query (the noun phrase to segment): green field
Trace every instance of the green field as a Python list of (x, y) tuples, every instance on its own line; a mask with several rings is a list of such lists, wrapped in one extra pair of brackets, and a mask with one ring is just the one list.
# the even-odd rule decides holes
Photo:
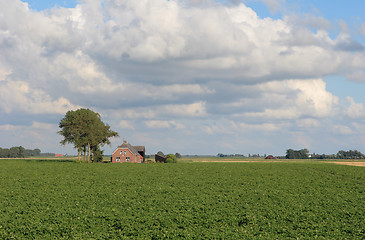
[(318, 239), (360, 239), (365, 237), (365, 168), (312, 162), (290, 163), (191, 163), (169, 164), (90, 164), (56, 161), (40, 161), (34, 160), (0, 160), (0, 239), (129, 239), (155, 239), (168, 238), (179, 239), (183, 238), (194, 239)]

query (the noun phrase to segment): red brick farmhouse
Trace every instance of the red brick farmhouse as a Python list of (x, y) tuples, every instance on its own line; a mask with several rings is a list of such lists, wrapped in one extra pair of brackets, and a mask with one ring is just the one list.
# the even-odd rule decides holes
[(121, 163), (125, 162), (136, 163), (140, 163), (145, 162), (145, 146), (133, 146), (125, 141), (123, 141), (123, 144), (116, 149), (112, 154), (111, 161), (114, 163)]

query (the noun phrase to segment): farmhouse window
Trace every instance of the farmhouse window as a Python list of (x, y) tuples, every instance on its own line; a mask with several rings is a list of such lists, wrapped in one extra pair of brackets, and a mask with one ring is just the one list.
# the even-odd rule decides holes
[(130, 157), (126, 157), (126, 162), (130, 162)]
[(124, 155), (126, 155), (126, 151), (124, 151)]
[(119, 162), (120, 162), (120, 157), (116, 157), (116, 161)]

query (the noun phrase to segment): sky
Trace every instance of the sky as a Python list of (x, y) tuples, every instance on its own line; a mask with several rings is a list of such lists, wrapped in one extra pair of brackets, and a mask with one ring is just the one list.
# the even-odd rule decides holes
[(88, 108), (101, 114), (102, 120), (121, 136), (111, 140), (111, 146), (104, 147), (105, 154), (109, 154), (125, 140), (134, 145), (145, 145), (148, 155), (156, 152), (206, 155), (227, 154), (263, 154), (284, 155), (287, 149), (307, 149), (312, 153), (336, 153), (340, 150), (358, 150), (365, 153), (365, 2), (361, 0), (344, 1), (340, 0), (303, 1), (299, 0), (140, 0), (82, 0), (78, 1), (0, 0), (0, 147), (22, 146), (28, 149), (40, 148), (42, 152), (77, 154), (72, 145), (60, 146), (61, 136), (57, 134), (59, 122), (69, 110)]

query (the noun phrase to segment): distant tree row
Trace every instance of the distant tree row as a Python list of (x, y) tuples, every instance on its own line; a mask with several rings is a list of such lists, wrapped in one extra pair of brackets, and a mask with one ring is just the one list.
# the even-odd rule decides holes
[(365, 157), (365, 155), (360, 152), (356, 150), (353, 150), (345, 151), (342, 150), (337, 153), (337, 157), (340, 159), (364, 159)]
[(24, 158), (34, 156), (40, 156), (41, 154), (41, 150), (37, 149), (32, 150), (30, 149), (25, 149), (24, 147), (20, 146), (18, 147), (11, 147), (10, 149), (4, 148), (0, 148), (0, 158)]
[(328, 155), (324, 154), (315, 154), (315, 153), (310, 155), (308, 149), (304, 149), (298, 150), (288, 149), (286, 152), (286, 158), (289, 159), (309, 159), (307, 158), (316, 159), (365, 159), (365, 155), (360, 152), (356, 150), (352, 150), (346, 151), (342, 150), (335, 154)]
[(217, 157), (223, 157), (221, 158), (226, 157), (247, 157), (241, 154), (227, 154), (219, 153), (218, 152)]

